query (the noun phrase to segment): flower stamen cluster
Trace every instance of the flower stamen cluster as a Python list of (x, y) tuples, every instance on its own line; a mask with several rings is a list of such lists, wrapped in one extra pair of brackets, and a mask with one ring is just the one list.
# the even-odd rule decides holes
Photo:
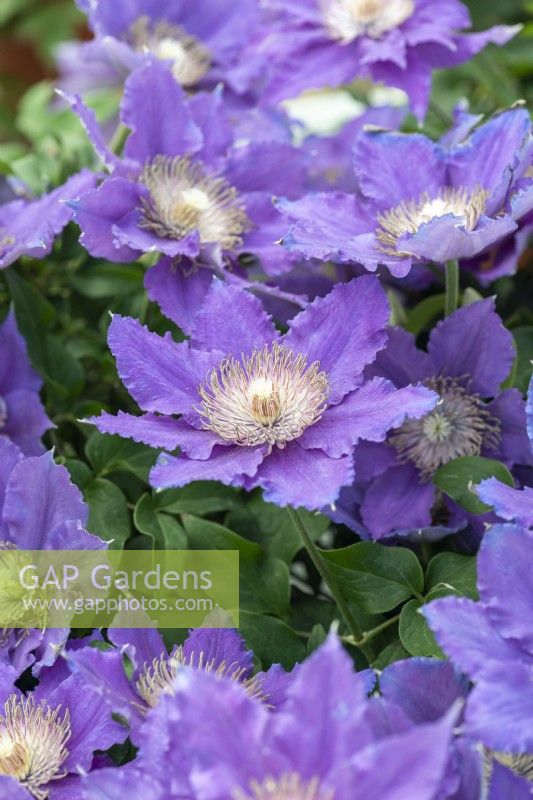
[(180, 671), (185, 667), (201, 670), (213, 674), (219, 678), (226, 678), (241, 684), (249, 696), (259, 699), (266, 702), (260, 682), (256, 677), (246, 678), (247, 669), (234, 662), (230, 663), (223, 661), (216, 666), (214, 659), (206, 660), (203, 652), (193, 653), (186, 657), (182, 646), (179, 646), (170, 657), (165, 654), (145, 666), (136, 684), (137, 691), (150, 708), (155, 708), (162, 694), (173, 694), (173, 687), (174, 681)]
[(31, 793), (36, 800), (47, 800), (49, 793), (45, 787), (50, 781), (65, 778), (66, 772), (62, 767), (68, 755), (66, 744), (71, 734), (69, 710), (61, 711), (61, 706), (51, 709), (44, 700), (37, 705), (32, 695), (19, 698), (13, 693), (4, 705), (4, 712), (0, 717), (0, 774), (14, 778)]
[(304, 781), (297, 773), (290, 773), (277, 778), (268, 777), (263, 782), (253, 781), (250, 784), (251, 795), (239, 789), (233, 794), (233, 800), (333, 800), (334, 795), (332, 791), (321, 788), (319, 778), (313, 778), (309, 781)]
[(195, 37), (189, 34), (180, 26), (160, 21), (153, 24), (147, 16), (142, 16), (133, 23), (128, 32), (127, 39), (136, 51), (154, 54), (159, 60), (167, 60), (172, 62), (172, 72), (177, 82), (186, 88), (196, 85), (210, 69), (212, 58), (208, 48)]
[(482, 398), (475, 394), (471, 394), (455, 378), (437, 377), (426, 380), (425, 385), (436, 392), (441, 398), (435, 409), (420, 419), (408, 419), (388, 437), (397, 452), (399, 460), (403, 463), (410, 461), (415, 464), (424, 479), (429, 479), (439, 467), (458, 457), (479, 455), (483, 447), (494, 448), (499, 444), (501, 427), (500, 421), (491, 415)]
[(406, 234), (416, 234), (422, 225), (426, 224), (437, 218), (441, 218), (449, 214), (461, 219), (464, 226), (467, 230), (472, 231), (476, 228), (480, 217), (485, 212), (486, 202), (490, 193), (479, 187), (471, 191), (464, 187), (460, 188), (445, 187), (436, 196), (432, 197), (427, 193), (422, 194), (418, 200), (408, 200), (377, 216), (378, 225), (376, 236), (381, 250), (387, 254), (398, 255), (409, 255), (408, 251), (397, 249), (399, 240)]
[(242, 245), (242, 234), (250, 228), (250, 223), (237, 191), (224, 178), (208, 175), (200, 162), (193, 162), (187, 157), (169, 157), (160, 155), (145, 164), (139, 181), (149, 190), (149, 198), (141, 198), (141, 214), (140, 227), (154, 232), (159, 237), (179, 240), (197, 229), (201, 244), (218, 244), (225, 251)]
[(315, 362), (308, 367), (306, 356), (295, 355), (285, 346), (275, 343), (253, 351), (252, 355), (238, 360), (230, 356), (213, 370), (205, 384), (198, 389), (203, 404), (199, 410), (205, 428), (213, 431), (226, 441), (245, 446), (253, 446), (267, 443), (271, 449), (274, 445), (282, 449), (288, 442), (298, 438), (305, 429), (319, 420), (326, 407), (329, 385), (326, 373), (320, 370), (320, 362)]
[(414, 0), (320, 0), (320, 5), (326, 27), (331, 37), (344, 44), (348, 44), (361, 36), (365, 35), (377, 39), (387, 32), (399, 26), (412, 16), (415, 8)]

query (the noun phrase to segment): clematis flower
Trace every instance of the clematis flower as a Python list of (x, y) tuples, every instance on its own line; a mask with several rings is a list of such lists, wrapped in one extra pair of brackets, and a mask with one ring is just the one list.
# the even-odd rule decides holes
[(106, 413), (90, 420), (101, 432), (114, 433), (170, 450), (181, 447), (180, 457), (163, 454), (149, 476), (153, 487), (182, 486), (196, 480), (211, 479), (248, 489), (261, 486), (268, 501), (316, 509), (335, 502), (341, 487), (353, 481), (352, 449), (359, 440), (383, 441), (389, 428), (400, 426), (407, 418), (420, 417), (434, 406), (436, 395), (424, 387), (406, 386), (398, 390), (383, 377), (365, 382), (362, 371), (385, 345), (389, 309), (385, 295), (376, 278), (366, 276), (335, 287), (327, 297), (317, 299), (291, 321), (288, 333), (280, 337), (258, 299), (243, 290), (215, 281), (196, 319), (190, 341), (179, 344), (149, 332), (135, 320), (114, 316), (107, 338), (123, 382), (145, 413), (140, 418), (120, 412), (116, 417)]
[(282, 241), (286, 248), (305, 256), (359, 264), (372, 271), (383, 265), (396, 277), (404, 277), (414, 265), (458, 259), (472, 259), (515, 232), (521, 219), (526, 218), (533, 208), (533, 179), (528, 173), (532, 157), (532, 124), (527, 110), (516, 108), (498, 115), (479, 128), (466, 140), (451, 144), (435, 143), (423, 135), (382, 132), (363, 132), (354, 146), (354, 166), (359, 193), (353, 194), (337, 192), (313, 194), (293, 202), (281, 200), (277, 202), (278, 209), (293, 223)]
[[(451, 710), (456, 703), (463, 704), (469, 693), (469, 682), (451, 663), (432, 658), (419, 658), (415, 657), (396, 662), (385, 668), (379, 679), (381, 712), (386, 717), (390, 731), (399, 734), (406, 729), (404, 719), (397, 714), (398, 709), (402, 710), (411, 724), (420, 725), (435, 722)], [(450, 745), (447, 767), (439, 791), (435, 796), (435, 800), (480, 798), (483, 776), (482, 771), (483, 763), (476, 743), (461, 734), (455, 736)]]
[(67, 90), (83, 92), (105, 86), (121, 85), (128, 74), (155, 59), (168, 63), (175, 80), (188, 91), (211, 88), (222, 82), (237, 94), (244, 94), (250, 89), (264, 60), (250, 54), (242, 60), (243, 41), (250, 40), (258, 24), (259, 10), (255, 0), (238, 0), (230, 5), (220, 0), (197, 0), (193, 3), (181, 0), (87, 0), (77, 0), (77, 5), (87, 16), (89, 25), (95, 37), (91, 42), (67, 42), (59, 48), (57, 58), (63, 85)]
[[(0, 438), (0, 543), (3, 548), (17, 548), (26, 550), (101, 549), (105, 546), (102, 541), (85, 530), (88, 514), (88, 510), (79, 490), (71, 481), (67, 469), (55, 463), (50, 452), (37, 457), (24, 458), (19, 449), (9, 440)], [(19, 675), (32, 665), (36, 675), (43, 666), (52, 664), (68, 637), (69, 629), (24, 630), (8, 629), (2, 631), (0, 642), (0, 665), (10, 665)]]
[(492, 750), (510, 757), (505, 760), (519, 772), (531, 773), (531, 755), (533, 751), (533, 734), (531, 723), (533, 708), (533, 639), (530, 621), (533, 605), (529, 567), (533, 553), (533, 532), (515, 526), (495, 525), (484, 537), (478, 556), (478, 579), (479, 603), (466, 598), (447, 597), (425, 605), (423, 612), (440, 645), (458, 668), (468, 676), (475, 685), (468, 700), (465, 716), (465, 732)]
[(11, 199), (0, 205), (0, 268), (8, 267), (23, 255), (36, 259), (42, 259), (51, 252), (56, 236), (62, 231), (72, 218), (72, 209), (66, 205), (66, 200), (71, 200), (94, 186), (96, 181), (96, 176), (88, 170), (84, 170), (72, 176), (60, 187), (38, 198), (22, 197)]
[(165, 696), (146, 720), (140, 742), (139, 761), (166, 789), (165, 798), (193, 797), (197, 800), (225, 800), (230, 797), (263, 800), (286, 797), (296, 800), (340, 798), (388, 800), (393, 785), (396, 800), (431, 800), (444, 774), (454, 714), (408, 731), (376, 740), (367, 721), (369, 707), (364, 682), (353, 670), (353, 664), (334, 636), (330, 639), (299, 667), (290, 683), (283, 708), (273, 714), (262, 704), (239, 689), (235, 684), (198, 671), (184, 671), (175, 679), (174, 696)]
[[(500, 482), (495, 478), (490, 478), (480, 483), (477, 489), (477, 494), (483, 502), (493, 507), (498, 516), (503, 520), (516, 522), (526, 527), (533, 528), (533, 488), (527, 487), (516, 489)], [(526, 409), (527, 417), (527, 429), (533, 453), (533, 377), (530, 382)]]
[(401, 328), (390, 329), (387, 347), (378, 354), (376, 360), (367, 370), (368, 377), (382, 376), (402, 388), (418, 380), (439, 395), (440, 401), (434, 409), (422, 417), (405, 422), (390, 433), (386, 442), (359, 445), (355, 452), (356, 477), (356, 496), (352, 512), (354, 521), (376, 539), (399, 533), (406, 533), (429, 526), (445, 511), (464, 525), (467, 517), (457, 508), (436, 508), (437, 494), (431, 478), (438, 468), (458, 457), (480, 455), (501, 460), (509, 466), (532, 463), (532, 455), (526, 433), (526, 411), (521, 394), (515, 389), (500, 391), (500, 386), (510, 372), (515, 352), (512, 338), (495, 312), (493, 300), (487, 299), (462, 308), (438, 324), (430, 334), (427, 352), (417, 349), (414, 337)]
[(402, 89), (407, 93), (412, 110), (421, 120), (426, 114), (431, 91), (431, 74), (434, 69), (447, 68), (466, 62), (489, 43), (504, 44), (520, 31), (521, 26), (497, 26), (481, 33), (463, 33), (472, 25), (467, 6), (456, 0), (317, 0), (264, 0), (264, 6), (270, 13), (272, 30), (266, 30), (263, 48), (273, 67), (263, 95), (271, 102), (297, 96), (304, 89), (342, 85), (356, 78), (370, 79)]
[(80, 800), (80, 772), (87, 773), (92, 767), (94, 750), (105, 750), (112, 745), (124, 741), (126, 734), (124, 727), (115, 722), (97, 694), (89, 688), (75, 675), (62, 680), (61, 669), (56, 676), (54, 668), (44, 671), (39, 686), (32, 692), (25, 694), (12, 684), (17, 675), (10, 667), (0, 669), (0, 739), (2, 746), (0, 761), (0, 800)]
[(165, 64), (152, 63), (132, 74), (126, 82), (121, 111), (122, 122), (132, 131), (126, 142), (122, 160), (109, 152), (92, 113), (75, 97), (69, 98), (83, 121), (99, 155), (103, 158), (111, 173), (99, 186), (72, 203), (76, 219), (82, 230), (81, 242), (92, 255), (119, 262), (133, 261), (143, 253), (160, 253), (174, 259), (199, 259), (220, 267), (244, 254), (251, 254), (260, 259), (268, 274), (275, 274), (289, 268), (294, 260), (275, 243), (282, 233), (279, 216), (273, 206), (271, 197), (287, 192), (294, 197), (302, 190), (305, 173), (303, 157), (299, 151), (286, 143), (268, 142), (238, 146), (234, 138), (234, 131), (222, 107), (222, 93), (200, 94), (188, 100)]
[[(139, 728), (148, 712), (157, 706), (163, 695), (172, 693), (174, 682), (179, 672), (186, 668), (204, 671), (239, 684), (247, 694), (272, 707), (284, 683), (285, 674), (280, 667), (273, 667), (266, 673), (253, 674), (253, 653), (245, 648), (244, 641), (237, 631), (229, 629), (198, 629), (191, 631), (183, 644), (174, 647), (170, 655), (158, 630), (145, 629), (109, 629), (108, 637), (117, 649), (105, 651), (87, 647), (64, 653), (71, 669), (99, 694), (111, 712), (119, 713), (130, 722), (132, 740), (137, 741)], [(131, 678), (127, 677), (124, 667), (123, 654), (127, 655), (133, 667)]]
[(25, 455), (39, 455), (44, 449), (41, 443), (41, 436), (53, 426), (46, 414), (39, 396), (39, 391), (42, 386), (42, 381), (29, 362), (25, 340), (18, 331), (13, 311), (10, 311), (5, 321), (0, 327), (0, 436), (7, 438), (20, 448)]

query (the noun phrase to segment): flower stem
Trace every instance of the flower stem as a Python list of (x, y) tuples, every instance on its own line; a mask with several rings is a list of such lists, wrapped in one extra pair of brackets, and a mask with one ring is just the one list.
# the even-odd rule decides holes
[[(362, 633), (330, 569), (329, 565), (313, 541), (300, 514), (296, 509), (289, 507), (288, 512), (292, 522), (302, 541), (306, 550), (323, 581), (327, 585), (348, 628), (352, 642), (357, 643), (362, 638)], [(373, 650), (364, 643), (356, 645), (370, 664), (373, 658)]]
[(448, 316), (457, 310), (459, 301), (459, 267), (458, 260), (454, 259), (446, 262), (445, 267), (445, 315)]

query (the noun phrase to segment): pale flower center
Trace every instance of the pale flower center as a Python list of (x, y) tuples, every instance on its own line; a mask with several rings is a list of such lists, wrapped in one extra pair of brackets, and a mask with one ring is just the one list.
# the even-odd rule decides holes
[(196, 85), (211, 68), (211, 54), (204, 44), (178, 26), (163, 22), (152, 24), (147, 16), (141, 16), (131, 27), (126, 38), (136, 50), (151, 53), (161, 60), (167, 60), (172, 62), (172, 72), (177, 82), (186, 88)]
[(409, 419), (389, 436), (389, 441), (396, 449), (400, 462), (412, 461), (419, 470), (422, 478), (429, 479), (439, 467), (458, 457), (479, 455), (483, 447), (491, 449), (496, 447), (500, 440), (500, 421), (491, 415), (484, 402), (478, 395), (470, 393), (454, 379), (441, 377), (427, 380), (424, 384), (441, 396), (437, 407), (420, 419)]
[(320, 371), (319, 361), (308, 366), (305, 356), (294, 354), (284, 346), (276, 343), (261, 350), (254, 350), (251, 356), (239, 360), (229, 357), (213, 370), (205, 384), (198, 389), (203, 404), (199, 410), (205, 428), (213, 431), (226, 441), (245, 446), (252, 446), (267, 443), (270, 449), (275, 445), (282, 448), (290, 441), (298, 438), (306, 428), (318, 421), (326, 407), (329, 385), (326, 373)]
[(45, 800), (50, 795), (46, 785), (51, 781), (65, 777), (66, 773), (62, 766), (68, 755), (66, 744), (71, 735), (69, 710), (61, 711), (61, 705), (52, 710), (44, 700), (37, 706), (31, 694), (27, 698), (11, 695), (4, 706), (4, 712), (0, 717), (0, 774), (14, 778), (37, 800)]
[(438, 195), (431, 197), (425, 193), (417, 200), (409, 200), (379, 215), (376, 237), (383, 252), (395, 255), (409, 255), (408, 249), (398, 250), (398, 241), (405, 235), (416, 234), (422, 225), (450, 214), (459, 219), (459, 224), (470, 231), (475, 229), (481, 216), (485, 210), (489, 192), (479, 187), (471, 191), (465, 188), (444, 187)]
[(193, 231), (198, 231), (201, 244), (217, 244), (224, 250), (230, 250), (242, 244), (242, 234), (251, 227), (237, 190), (221, 177), (209, 175), (201, 162), (193, 162), (186, 157), (158, 156), (146, 163), (139, 181), (149, 190), (149, 197), (141, 199), (141, 214), (140, 227), (151, 231), (161, 238), (181, 239)]
[(347, 44), (362, 36), (368, 36), (372, 38), (379, 38), (384, 34), (393, 29), (398, 27), (411, 17), (415, 8), (415, 0), (319, 0), (319, 6), (329, 35), (343, 44)]
[(226, 678), (239, 683), (250, 696), (266, 701), (260, 681), (256, 677), (245, 678), (246, 669), (235, 662), (229, 663), (223, 661), (216, 668), (214, 660), (206, 660), (203, 651), (197, 655), (193, 653), (187, 658), (184, 653), (183, 646), (178, 646), (170, 657), (165, 654), (153, 660), (152, 664), (146, 664), (136, 684), (136, 690), (150, 708), (155, 707), (163, 694), (174, 694), (174, 681), (181, 669), (187, 667), (211, 673), (220, 678)]
[(245, 792), (239, 788), (233, 792), (232, 800), (334, 800), (334, 794), (332, 790), (327, 790), (321, 787), (319, 778), (315, 777), (308, 781), (304, 780), (297, 773), (289, 773), (276, 778), (269, 777), (260, 782), (252, 780), (249, 786), (249, 790)]

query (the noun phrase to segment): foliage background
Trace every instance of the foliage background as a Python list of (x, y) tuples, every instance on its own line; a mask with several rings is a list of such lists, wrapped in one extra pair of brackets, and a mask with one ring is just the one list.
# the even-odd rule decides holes
[[(76, 226), (70, 226), (50, 257), (40, 263), (26, 259), (0, 274), (0, 313), (3, 318), (12, 302), (33, 363), (45, 380), (44, 397), (49, 415), (57, 427), (45, 439), (59, 461), (67, 465), (90, 506), (89, 529), (121, 548), (228, 548), (240, 551), (242, 630), (262, 667), (278, 661), (288, 668), (320, 643), (337, 613), (307, 560), (286, 511), (264, 503), (258, 493), (246, 495), (216, 484), (198, 483), (184, 489), (152, 493), (145, 479), (158, 453), (137, 443), (99, 434), (79, 420), (103, 409), (136, 411), (118, 379), (105, 339), (110, 311), (135, 316), (160, 333), (169, 329), (178, 341), (181, 335), (147, 299), (142, 282), (147, 263), (113, 264), (90, 258), (79, 246)], [(92, 151), (76, 118), (54, 101), (54, 49), (60, 41), (89, 35), (72, 0), (2, 0), (0, 7), (0, 171), (22, 178), (36, 193), (54, 186), (83, 165), (93, 166)], [(304, 514), (314, 538), (330, 548), (327, 555), (359, 622), (362, 636), (352, 651), (355, 659), (364, 664), (361, 646), (377, 668), (407, 655), (441, 655), (418, 610), (424, 602), (450, 592), (475, 597), (475, 557), (454, 552), (453, 537), (439, 544), (398, 548), (356, 541), (354, 535), (319, 515)], [(524, 32), (504, 49), (490, 48), (463, 67), (437, 75), (426, 131), (435, 137), (444, 131), (458, 97), (467, 97), (474, 113), (489, 113), (520, 100), (533, 101), (533, 2), (526, 0), (470, 0), (475, 29), (497, 24), (523, 22)], [(517, 277), (500, 280), (489, 292), (496, 293), (498, 310), (515, 337), (518, 356), (510, 382), (524, 390), (530, 374), (533, 355), (533, 252), (524, 255)], [(422, 341), (439, 311), (439, 286), (433, 298), (409, 297), (408, 307), (396, 309), (397, 321), (418, 333)], [(94, 93), (91, 102), (103, 122), (115, 108), (118, 98), (112, 91)], [(184, 631), (166, 631), (169, 644), (183, 639)], [(364, 100), (368, 87), (355, 86), (354, 95)], [(471, 291), (482, 291), (472, 282)]]

